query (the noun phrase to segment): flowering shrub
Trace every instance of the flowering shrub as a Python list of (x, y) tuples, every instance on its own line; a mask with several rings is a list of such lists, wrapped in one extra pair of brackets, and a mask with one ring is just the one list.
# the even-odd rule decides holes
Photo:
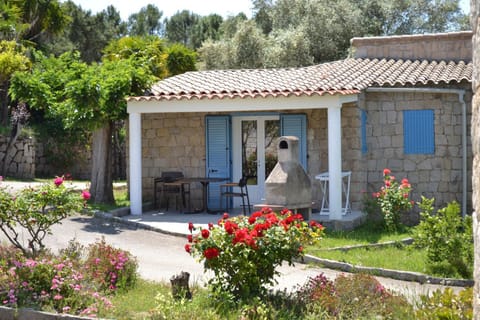
[(82, 273), (78, 261), (72, 261), (67, 258), (44, 257), (35, 259), (25, 258), (18, 249), (13, 249), (3, 246), (0, 252), (1, 257), (0, 270), (0, 303), (5, 306), (12, 307), (26, 307), (62, 313), (77, 314), (91, 316), (95, 316), (99, 308), (105, 309), (111, 306), (110, 301), (99, 293), (92, 290), (93, 286), (87, 282)]
[(303, 302), (307, 310), (311, 312), (317, 312), (321, 309), (328, 314), (321, 318), (348, 319), (411, 319), (412, 309), (404, 297), (394, 295), (390, 292), (372, 276), (365, 274), (339, 275), (334, 281), (327, 279), (323, 273), (314, 278), (310, 278), (308, 282), (297, 291), (297, 299)]
[(194, 230), (198, 229), (190, 222), (189, 227), (191, 233), (188, 237), (188, 242), (185, 246), (185, 250), (193, 256), (204, 262), (205, 269), (212, 270), (215, 276), (211, 279), (209, 283), (214, 293), (225, 294), (245, 300), (255, 296), (262, 296), (266, 294), (266, 285), (274, 285), (274, 276), (279, 273), (274, 269), (284, 261), (292, 264), (295, 259), (303, 255), (303, 245), (320, 239), (323, 234), (323, 226), (313, 220), (310, 225), (304, 222), (300, 214), (294, 214), (288, 210), (284, 210), (277, 214), (270, 209), (264, 209), (249, 216), (241, 216), (229, 218), (228, 214), (224, 214), (223, 218), (219, 220), (217, 225), (210, 224), (208, 229), (200, 229), (198, 234), (193, 235)]
[(402, 213), (411, 209), (414, 203), (410, 198), (411, 186), (407, 178), (402, 179), (399, 184), (391, 173), (390, 169), (386, 168), (383, 171), (384, 183), (379, 192), (373, 193), (373, 196), (383, 215), (383, 216), (387, 230), (392, 231), (396, 231), (401, 225), (400, 217)]
[(88, 275), (94, 282), (98, 284), (98, 290), (105, 291), (111, 291), (119, 289), (129, 289), (135, 285), (137, 278), (137, 272), (138, 264), (136, 260), (129, 252), (115, 248), (107, 244), (104, 239), (88, 247), (88, 255), (85, 264), (85, 269)]
[[(50, 231), (51, 226), (61, 221), (73, 213), (80, 212), (85, 205), (86, 201), (89, 196), (88, 191), (81, 194), (65, 186), (63, 177), (56, 177), (52, 183), (45, 184), (37, 188), (30, 187), (23, 189), (17, 193), (13, 194), (9, 192), (4, 188), (0, 186), (0, 229), (11, 243), (13, 245), (22, 251), (25, 256), (35, 257), (44, 249), (43, 239)], [(23, 233), (29, 236), (24, 244), (24, 236), (20, 236), (22, 229), (27, 231)]]

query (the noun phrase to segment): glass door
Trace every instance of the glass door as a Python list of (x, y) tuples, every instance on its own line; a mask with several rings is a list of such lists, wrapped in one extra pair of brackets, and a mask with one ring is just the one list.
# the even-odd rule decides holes
[[(260, 116), (242, 116), (234, 117), (232, 122), (233, 142), (233, 181), (238, 181), (243, 176), (247, 177), (248, 189), (251, 204), (255, 204), (264, 203), (265, 181), (277, 162), (277, 149), (278, 139), (280, 135), (280, 123), (279, 116), (271, 115), (267, 116), (264, 115)], [(234, 207), (240, 207), (240, 199), (234, 199)]]

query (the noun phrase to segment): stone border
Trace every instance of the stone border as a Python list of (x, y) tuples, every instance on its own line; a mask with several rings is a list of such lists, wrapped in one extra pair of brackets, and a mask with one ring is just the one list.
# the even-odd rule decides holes
[(471, 287), (474, 285), (474, 281), (469, 279), (463, 279), (441, 278), (431, 276), (415, 272), (403, 271), (388, 269), (357, 266), (352, 264), (321, 258), (309, 255), (305, 255), (301, 262), (317, 264), (329, 269), (339, 270), (341, 271), (353, 273), (366, 273), (378, 276), (404, 281), (417, 282), (421, 284), (433, 284), (449, 286), (464, 287)]
[(52, 313), (30, 309), (26, 308), (16, 309), (0, 306), (0, 320), (32, 320), (30, 319), (40, 320), (98, 320), (99, 318), (84, 317), (66, 314), (62, 314)]

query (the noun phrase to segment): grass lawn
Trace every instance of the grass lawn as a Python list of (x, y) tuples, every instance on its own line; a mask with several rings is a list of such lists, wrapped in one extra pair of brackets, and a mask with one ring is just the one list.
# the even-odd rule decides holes
[(427, 268), (425, 254), (424, 250), (418, 249), (411, 246), (401, 245), (388, 246), (386, 247), (352, 249), (347, 251), (341, 250), (330, 250), (328, 249), (354, 245), (362, 245), (375, 244), (390, 241), (397, 241), (411, 237), (411, 228), (406, 228), (396, 233), (390, 233), (382, 230), (371, 228), (366, 224), (354, 230), (350, 231), (327, 231), (324, 237), (317, 245), (307, 247), (306, 253), (321, 258), (344, 262), (359, 266), (381, 268), (416, 272), (427, 273)]
[(411, 246), (391, 246), (378, 248), (365, 248), (353, 249), (348, 251), (332, 250), (319, 250), (308, 253), (321, 258), (344, 262), (359, 266), (382, 268), (388, 269), (410, 271), (414, 272), (427, 273), (427, 268), (424, 250), (414, 248)]
[(397, 241), (411, 237), (411, 228), (407, 227), (397, 233), (393, 233), (377, 229), (370, 227), (366, 224), (365, 224), (351, 231), (332, 231), (327, 229), (324, 237), (317, 246), (309, 248), (315, 251), (330, 248), (341, 247), (351, 245), (362, 245), (386, 242), (389, 241)]

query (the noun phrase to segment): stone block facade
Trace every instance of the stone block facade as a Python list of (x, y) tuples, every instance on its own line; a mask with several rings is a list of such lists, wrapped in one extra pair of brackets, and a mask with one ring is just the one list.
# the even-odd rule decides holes
[[(15, 143), (11, 147), (6, 158), (7, 166), (7, 176), (24, 179), (31, 179), (35, 177), (35, 140), (27, 137), (19, 137)], [(4, 167), (2, 161), (4, 158), (9, 138), (7, 137), (0, 136), (0, 168)]]
[(472, 61), (472, 31), (464, 31), (440, 34), (401, 35), (401, 36), (376, 37), (354, 38), (351, 41), (352, 50), (356, 58), (367, 58), (406, 59), (433, 60)]
[[(362, 157), (366, 167), (365, 176), (366, 188), (368, 192), (378, 191), (382, 184), (383, 177), (382, 168), (390, 168), (397, 179), (408, 178), (412, 185), (412, 197), (414, 201), (420, 201), (422, 195), (429, 198), (435, 197), (435, 207), (440, 207), (454, 200), (461, 203), (463, 191), (462, 177), (463, 159), (462, 136), (463, 127), (462, 114), (462, 106), (457, 93), (438, 93), (406, 92), (400, 93), (384, 92), (380, 93), (368, 92), (363, 94), (358, 105), (367, 112), (366, 134), (367, 138), (367, 151)], [(404, 154), (403, 110), (421, 110), (423, 109), (434, 110), (434, 133), (435, 149), (433, 154)], [(465, 85), (466, 93), (464, 99), (466, 103), (467, 117), (467, 156), (468, 208), (471, 208), (471, 191), (472, 155), (470, 137), (471, 102), (471, 91)]]

